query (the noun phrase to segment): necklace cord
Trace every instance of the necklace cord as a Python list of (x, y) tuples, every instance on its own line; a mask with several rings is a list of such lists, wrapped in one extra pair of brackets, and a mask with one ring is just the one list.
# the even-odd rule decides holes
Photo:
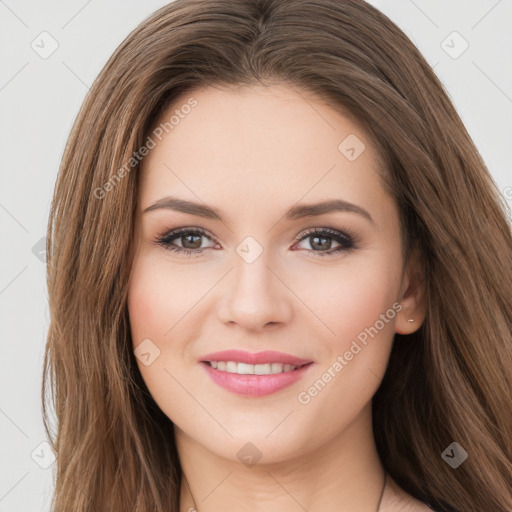
[(386, 487), (387, 479), (387, 473), (385, 470), (384, 475), (384, 483), (382, 488), (381, 493), (377, 507), (377, 512), (379, 512), (384, 493)]
[[(384, 482), (377, 507), (377, 511), (375, 512), (379, 512), (384, 493), (386, 487), (387, 477), (387, 473), (385, 470), (384, 475)], [(185, 477), (185, 481), (191, 497), (194, 504), (194, 510), (195, 512), (199, 512), (197, 508), (196, 503), (187, 480), (186, 475)]]

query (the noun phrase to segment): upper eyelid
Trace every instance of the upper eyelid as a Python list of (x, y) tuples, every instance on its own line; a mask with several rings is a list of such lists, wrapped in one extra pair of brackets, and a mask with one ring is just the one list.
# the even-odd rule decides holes
[(192, 228), (186, 227), (184, 228), (178, 228), (165, 231), (157, 236), (160, 238), (172, 238), (176, 237), (181, 234), (192, 233), (199, 234), (208, 238), (213, 241), (217, 241), (217, 238), (206, 230), (202, 228)]
[[(338, 229), (327, 226), (314, 226), (301, 231), (298, 235), (296, 235), (293, 239), (295, 243), (301, 242), (309, 236), (318, 232), (324, 232), (327, 237), (336, 238), (336, 235), (340, 235), (342, 238), (346, 238), (355, 244), (358, 240), (358, 237), (345, 230)], [(160, 239), (165, 238), (172, 239), (179, 236), (181, 234), (190, 233), (199, 234), (207, 238), (212, 242), (217, 243), (221, 243), (215, 236), (209, 233), (209, 231), (203, 228), (195, 227), (181, 227), (165, 231), (157, 237)], [(333, 230), (333, 233), (328, 232)]]

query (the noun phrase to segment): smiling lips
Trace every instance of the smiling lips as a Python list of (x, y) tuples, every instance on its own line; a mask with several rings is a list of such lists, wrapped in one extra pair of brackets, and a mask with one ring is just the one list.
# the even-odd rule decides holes
[(273, 363), (259, 364), (255, 365), (232, 361), (208, 361), (211, 367), (220, 371), (224, 371), (230, 373), (235, 373), (241, 375), (262, 375), (277, 374), (292, 371), (300, 367), (291, 364)]
[(214, 382), (225, 389), (240, 395), (251, 396), (262, 396), (274, 393), (292, 384), (302, 378), (306, 371), (312, 366), (313, 362), (280, 352), (268, 351), (253, 353), (237, 350), (227, 350), (206, 355), (200, 358), (200, 362)]

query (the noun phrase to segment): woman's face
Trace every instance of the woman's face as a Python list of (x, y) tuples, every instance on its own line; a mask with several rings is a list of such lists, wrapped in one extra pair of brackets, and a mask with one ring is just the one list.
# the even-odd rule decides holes
[[(411, 332), (421, 321), (409, 325), (406, 319), (414, 315), (412, 299), (403, 296), (408, 286), (407, 271), (403, 279), (398, 210), (394, 200), (384, 191), (377, 173), (377, 152), (363, 131), (351, 121), (324, 104), (283, 85), (225, 90), (205, 88), (180, 98), (163, 119), (164, 124), (174, 113), (173, 128), (154, 130), (150, 151), (142, 163), (134, 245), (134, 264), (130, 282), (128, 306), (134, 348), (140, 372), (155, 401), (174, 424), (178, 432), (219, 456), (231, 459), (260, 454), (267, 463), (309, 453), (357, 425), (369, 425), (372, 398), (384, 374), (395, 332)], [(225, 350), (240, 350), (245, 354), (211, 355)], [(263, 354), (261, 360), (250, 357), (268, 350), (282, 354)], [(315, 206), (326, 201), (336, 207)], [(214, 359), (233, 363), (207, 363)]]

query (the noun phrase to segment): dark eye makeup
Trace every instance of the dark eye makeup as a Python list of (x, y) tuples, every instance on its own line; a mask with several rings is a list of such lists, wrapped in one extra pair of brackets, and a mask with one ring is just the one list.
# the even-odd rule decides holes
[[(303, 241), (308, 240), (311, 246), (321, 250), (309, 249), (305, 249), (307, 252), (315, 257), (322, 257), (331, 256), (343, 252), (349, 252), (357, 248), (357, 238), (353, 235), (328, 227), (316, 228), (309, 229), (302, 233), (294, 239), (295, 244)], [(157, 235), (153, 243), (173, 252), (191, 257), (200, 255), (206, 249), (211, 249), (215, 247), (201, 247), (203, 238), (208, 239), (216, 245), (220, 247), (217, 241), (204, 230), (200, 228), (183, 227), (171, 230), (167, 230)], [(340, 247), (331, 248), (333, 239)], [(179, 241), (181, 246), (174, 243), (175, 241)], [(325, 246), (329, 246), (326, 250), (322, 250)], [(186, 247), (186, 245), (192, 245), (192, 247)]]

